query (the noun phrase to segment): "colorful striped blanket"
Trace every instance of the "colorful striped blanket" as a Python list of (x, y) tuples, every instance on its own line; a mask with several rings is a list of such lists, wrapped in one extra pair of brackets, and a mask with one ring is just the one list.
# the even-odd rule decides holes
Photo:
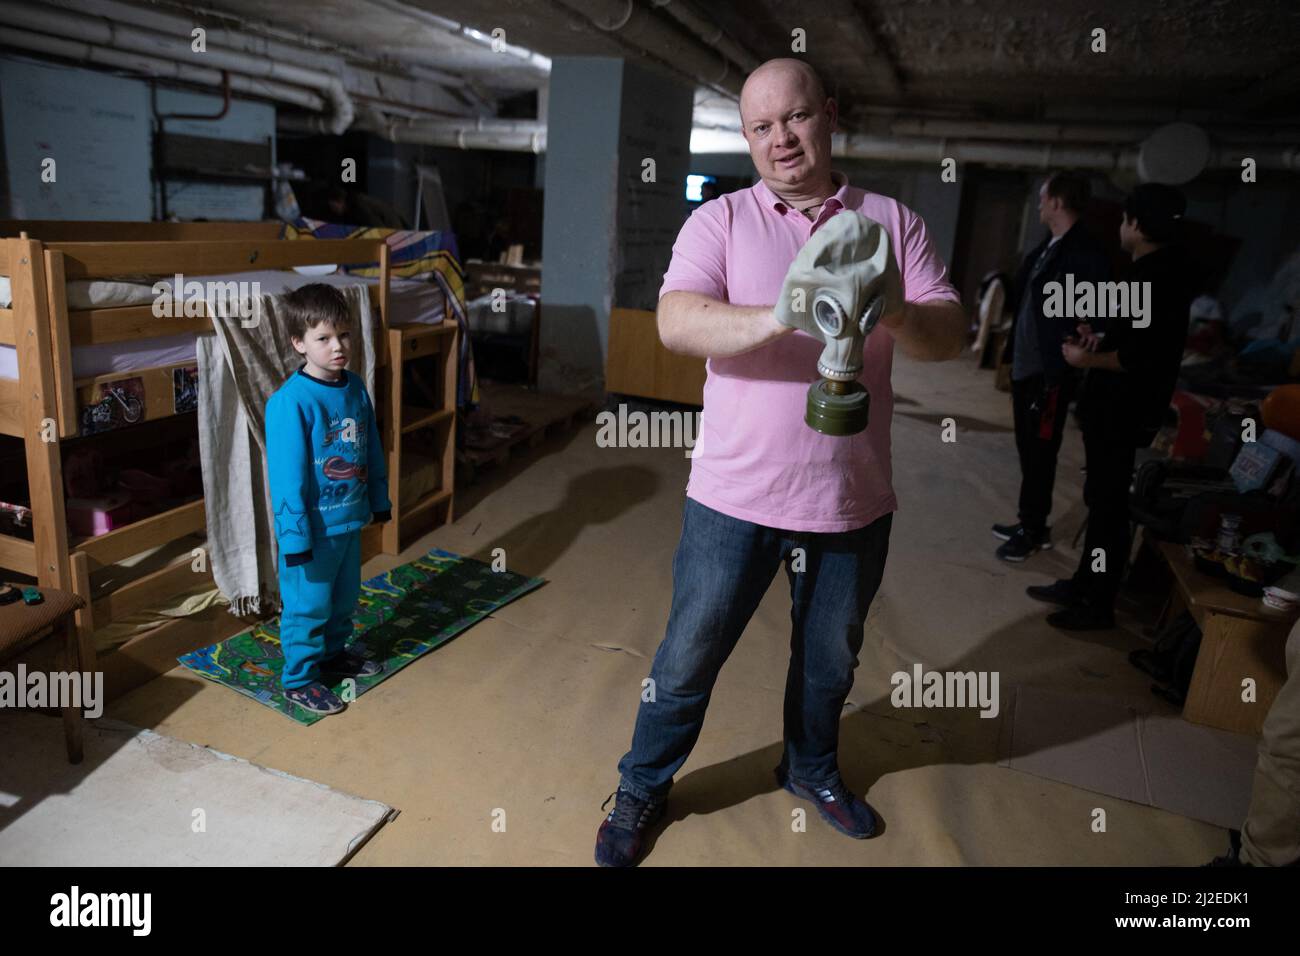
[[(462, 412), (472, 411), (479, 401), (478, 386), (473, 359), (465, 301), (464, 278), (454, 234), (450, 232), (426, 232), (375, 227), (362, 227), (328, 223), (302, 217), (294, 222), (285, 224), (282, 239), (385, 239), (389, 247), (391, 276), (436, 282), (442, 290), (460, 328), (460, 345), (457, 405)], [(343, 265), (343, 272), (374, 279), (380, 275), (379, 262)]]

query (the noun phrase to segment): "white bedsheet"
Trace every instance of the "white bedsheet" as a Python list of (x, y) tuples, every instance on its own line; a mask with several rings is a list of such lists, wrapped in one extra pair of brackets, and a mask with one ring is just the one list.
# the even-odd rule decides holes
[[(73, 352), (73, 377), (81, 378), (179, 363), (195, 359), (197, 332), (178, 335), (76, 347)], [(433, 282), (394, 278), (390, 282), (390, 323), (403, 324), (413, 323), (436, 324), (444, 319), (444, 299), (439, 286)], [(93, 281), (75, 280), (67, 283), (69, 310), (148, 304), (153, 301), (152, 284), (97, 280)], [(379, 280), (343, 274), (312, 277), (281, 270), (195, 277), (194, 282), (259, 282), (261, 294), (277, 294), (314, 282), (322, 282), (339, 287), (361, 283), (375, 287)], [(16, 348), (0, 345), (0, 378), (14, 379), (18, 377)], [(0, 276), (0, 307), (7, 307), (9, 300), (9, 279)]]

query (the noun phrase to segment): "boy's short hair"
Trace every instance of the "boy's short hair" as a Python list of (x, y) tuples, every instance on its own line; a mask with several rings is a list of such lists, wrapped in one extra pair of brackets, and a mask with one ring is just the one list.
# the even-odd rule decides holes
[(301, 287), (284, 295), (281, 301), (282, 309), (289, 334), (293, 338), (301, 340), (306, 338), (308, 331), (325, 322), (330, 322), (337, 329), (352, 329), (351, 315), (346, 300), (341, 291), (333, 286), (322, 283), (312, 283)]

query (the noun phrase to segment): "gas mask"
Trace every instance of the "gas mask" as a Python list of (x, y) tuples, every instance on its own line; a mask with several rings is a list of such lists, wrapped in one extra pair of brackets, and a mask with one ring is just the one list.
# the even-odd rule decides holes
[(825, 434), (844, 436), (859, 433), (868, 425), (869, 395), (857, 380), (863, 369), (863, 354), (866, 338), (884, 314), (896, 311), (903, 305), (901, 284), (888, 233), (882, 225), (856, 212), (843, 212), (831, 218), (808, 240), (791, 264), (774, 310), (780, 324), (804, 331), (825, 344), (816, 369), (820, 377), (808, 390), (805, 420), (810, 427)]

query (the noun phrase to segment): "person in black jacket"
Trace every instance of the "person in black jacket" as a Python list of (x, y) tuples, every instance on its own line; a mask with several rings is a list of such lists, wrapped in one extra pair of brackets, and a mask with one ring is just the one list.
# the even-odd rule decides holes
[(1087, 469), (1084, 496), (1089, 512), (1083, 553), (1073, 578), (1026, 589), (1032, 598), (1065, 606), (1047, 617), (1050, 625), (1071, 631), (1113, 627), (1113, 607), (1130, 551), (1129, 492), (1137, 449), (1147, 447), (1161, 426), (1175, 388), (1188, 331), (1190, 306), (1195, 292), (1194, 272), (1177, 238), (1186, 204), (1182, 193), (1170, 186), (1151, 183), (1138, 186), (1125, 202), (1120, 244), (1134, 259), (1130, 284), (1142, 283), (1143, 314), (1108, 318), (1104, 335), (1098, 336), (1090, 325), (1079, 325), (1080, 337), (1061, 345), (1062, 358), (1073, 367), (1088, 370), (1079, 401), (1079, 417), (1084, 439)]
[(1056, 464), (1069, 405), (1077, 388), (1078, 374), (1064, 359), (1060, 347), (1074, 332), (1078, 320), (1049, 317), (1044, 308), (1044, 287), (1072, 275), (1075, 281), (1101, 282), (1110, 279), (1109, 259), (1104, 248), (1079, 220), (1090, 199), (1089, 181), (1081, 174), (1065, 171), (1052, 174), (1039, 189), (1039, 217), (1051, 235), (1026, 256), (1013, 285), (1011, 303), (1013, 321), (1003, 358), (1012, 364), (1012, 393), (1016, 443), (1022, 473), (1016, 524), (994, 524), (993, 534), (1006, 542), (997, 549), (999, 559), (1018, 562), (1051, 545), (1047, 521), (1051, 508)]

